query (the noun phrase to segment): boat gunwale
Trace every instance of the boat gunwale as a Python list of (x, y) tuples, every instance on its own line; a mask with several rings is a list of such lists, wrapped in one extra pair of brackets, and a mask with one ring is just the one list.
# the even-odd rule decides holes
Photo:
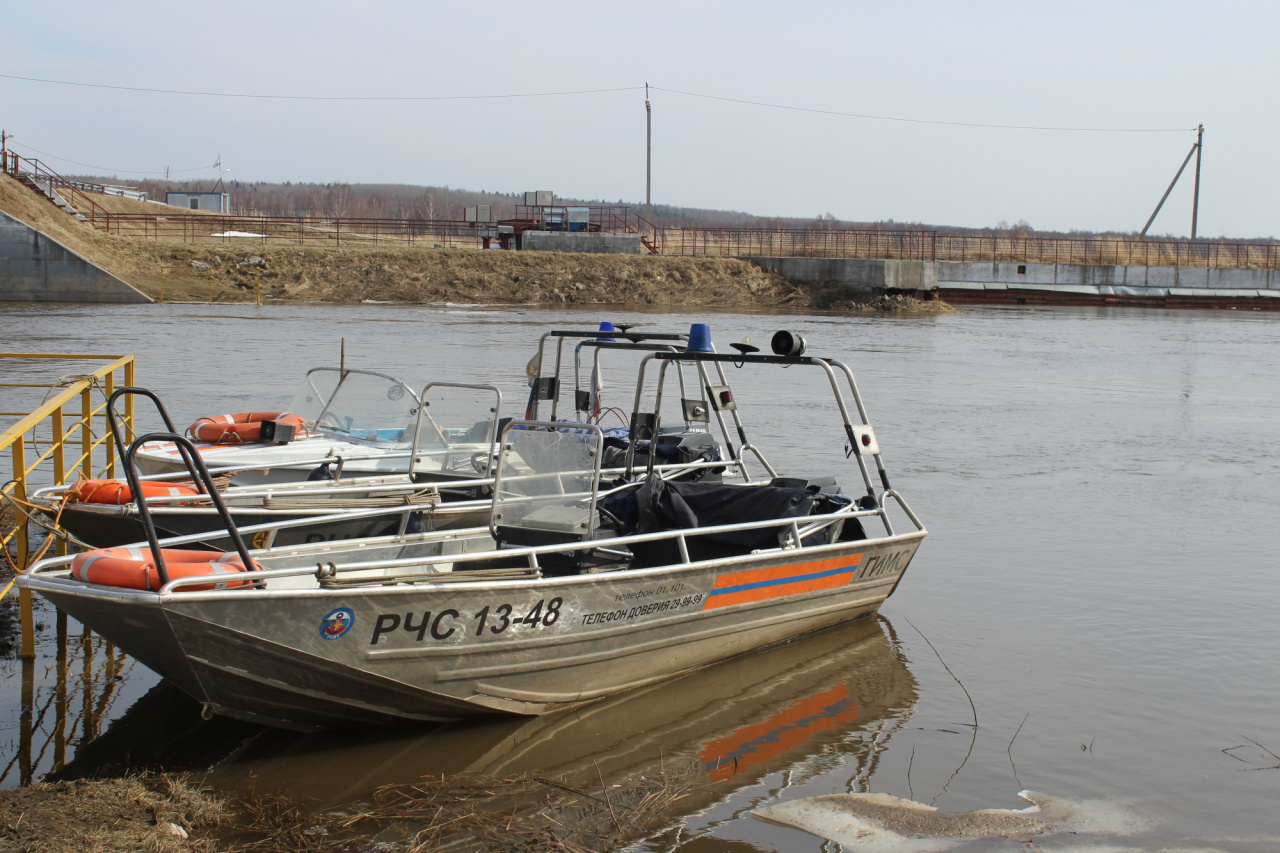
[[(545, 576), (534, 578), (465, 581), (436, 584), (427, 580), (411, 583), (378, 584), (376, 578), (370, 578), (370, 586), (358, 588), (361, 597), (402, 594), (410, 590), (464, 592), (565, 584), (574, 585), (599, 583), (604, 578), (630, 580), (692, 569), (723, 568), (743, 563), (755, 563), (801, 553), (820, 559), (829, 552), (867, 549), (922, 540), (928, 535), (922, 526), (916, 531), (871, 539), (853, 540), (795, 548), (770, 549), (736, 556), (642, 568), (572, 575)], [(103, 596), (128, 600), (141, 600), (197, 602), (209, 600), (274, 597), (300, 598), (351, 595), (354, 589), (266, 589), (244, 588), (198, 591), (183, 591), (177, 587), (189, 584), (226, 583), (226, 574), (175, 579), (156, 592), (137, 590), (128, 591), (70, 580), (70, 569), (53, 567), (53, 563), (70, 563), (72, 556), (39, 561), (18, 578), (20, 586), (35, 590), (47, 589), (89, 597)], [(295, 577), (316, 574), (312, 567), (259, 570), (250, 574), (259, 579)], [(563, 545), (549, 545), (530, 548), (477, 551), (470, 554), (515, 556), (534, 551), (557, 553), (570, 549)], [(487, 528), (469, 528), (427, 535), (442, 542), (487, 535)], [(621, 538), (637, 541), (656, 541), (689, 533), (683, 529)], [(407, 565), (421, 565), (422, 558), (408, 558), (404, 561), (380, 561), (360, 568), (361, 563), (343, 567), (352, 571), (388, 566), (397, 562)], [(453, 561), (466, 554), (443, 554), (433, 558), (441, 562)], [(571, 543), (585, 547), (618, 540), (597, 540), (586, 543)], [(785, 523), (771, 520), (755, 523), (760, 526)], [(721, 528), (696, 528), (696, 535)], [(854, 516), (834, 513), (835, 520), (844, 520)], [(400, 537), (381, 537), (388, 544)], [(728, 529), (744, 529), (729, 524)], [(863, 511), (869, 516), (877, 511)]]

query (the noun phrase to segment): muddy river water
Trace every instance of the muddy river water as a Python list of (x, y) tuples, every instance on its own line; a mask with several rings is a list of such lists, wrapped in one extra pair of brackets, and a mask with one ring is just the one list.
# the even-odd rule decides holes
[[(145, 307), (29, 306), (0, 308), (5, 350), (135, 353), (139, 383), (162, 393), (179, 424), (205, 414), (279, 407), (310, 365), (335, 364), (343, 337), (349, 366), (377, 367), (420, 384), (437, 379), (495, 383), (513, 411), (524, 401), (523, 368), (541, 330), (612, 319), (677, 330), (704, 319), (720, 347), (749, 336), (759, 345), (779, 326), (803, 333), (812, 353), (840, 357), (855, 370), (893, 480), (931, 533), (882, 616), (562, 715), (421, 728), (300, 735), (198, 717), (198, 709), (139, 665), (116, 658), (69, 626), (72, 677), (59, 703), (55, 682), (57, 617), (46, 607), (31, 718), (33, 753), (19, 760), (20, 663), (3, 659), (3, 785), (18, 784), (20, 765), (36, 778), (63, 761), (69, 774), (147, 765), (213, 769), (209, 780), (228, 791), (284, 789), (341, 808), (380, 786), (438, 774), (533, 772), (610, 783), (676, 766), (691, 768), (709, 783), (672, 810), (668, 829), (636, 844), (636, 850), (834, 851), (818, 837), (752, 817), (752, 809), (784, 799), (858, 791), (886, 792), (954, 811), (1024, 805), (1015, 794), (1028, 788), (1066, 799), (1097, 819), (1082, 832), (1041, 837), (1037, 849), (1262, 851), (1280, 848), (1280, 530), (1280, 328), (1273, 317), (1231, 312), (985, 309), (923, 319), (722, 313), (691, 316), (656, 312), (463, 307), (158, 305)], [(752, 437), (783, 470), (827, 471), (843, 440), (789, 375), (779, 369), (736, 391)], [(967, 841), (958, 850), (1026, 850), (1016, 839)]]

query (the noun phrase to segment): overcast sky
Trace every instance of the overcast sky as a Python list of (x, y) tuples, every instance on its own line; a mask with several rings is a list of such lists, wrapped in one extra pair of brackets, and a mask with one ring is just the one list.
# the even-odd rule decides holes
[[(4, 4), (0, 42), (0, 100), (0, 126), (16, 136), (11, 146), (67, 172), (162, 173), (212, 179), (217, 156), (238, 180), (414, 183), (508, 192), (547, 188), (565, 196), (643, 203), (645, 192), (645, 81), (653, 85), (653, 202), (779, 215), (980, 226), (1022, 220), (1042, 229), (1139, 230), (1195, 140), (1195, 125), (1206, 125), (1200, 211), (1200, 236), (1280, 235), (1280, 49), (1280, 3), (1271, 2), (784, 2), (358, 2), (68, 2)], [(176, 95), (30, 82), (12, 76), (129, 87), (227, 93), (358, 98), (474, 96), (609, 90), (587, 94), (454, 100), (283, 100)], [(1151, 232), (1190, 234), (1192, 173), (1190, 165)], [(1178, 131), (1174, 132), (1084, 132), (1000, 129), (851, 117), (804, 110), (971, 124)]]

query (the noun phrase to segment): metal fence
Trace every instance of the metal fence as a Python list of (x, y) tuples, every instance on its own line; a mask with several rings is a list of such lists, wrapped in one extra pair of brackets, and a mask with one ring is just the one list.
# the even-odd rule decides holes
[(108, 233), (128, 237), (188, 243), (243, 243), (254, 242), (324, 247), (365, 246), (447, 248), (478, 248), (482, 247), (481, 226), (476, 223), (441, 220), (258, 216), (231, 216), (204, 214), (185, 214), (116, 213), (102, 212), (89, 217), (94, 226)]
[[(648, 252), (661, 255), (741, 257), (760, 256), (903, 260), (1050, 263), (1273, 269), (1280, 268), (1280, 245), (1275, 242), (1180, 241), (1102, 237), (1060, 238), (1021, 236), (1008, 233), (941, 235), (936, 230), (828, 229), (751, 229), (660, 227), (624, 206), (591, 206), (591, 227), (600, 231), (639, 234)], [(216, 215), (188, 213), (111, 213), (97, 206), (73, 183), (54, 174), (37, 161), (10, 155), (3, 165), (13, 176), (37, 174), (55, 186), (72, 188), (81, 211), (96, 228), (121, 236), (187, 243), (259, 243), (318, 246), (369, 246), (447, 248), (482, 248), (487, 224), (448, 220), (337, 217)], [(518, 213), (541, 210), (517, 206)]]
[[(0, 524), (0, 548), (8, 568), (21, 570), (52, 547), (57, 554), (67, 553), (66, 541), (49, 536), (35, 549), (27, 520), (29, 491), (40, 486), (60, 484), (78, 476), (116, 476), (119, 461), (106, 424), (106, 401), (115, 388), (134, 384), (134, 356), (30, 353), (0, 353), (0, 393), (6, 403), (0, 417), (9, 423), (0, 435), (0, 508), (12, 523)], [(19, 592), (18, 616), (21, 634), (20, 681), (11, 661), (0, 659), (0, 670), (11, 694), (17, 685), (17, 736), (0, 749), (0, 786), (31, 784), (38, 776), (65, 765), (69, 748), (93, 740), (111, 714), (122, 677), (133, 663), (107, 641), (75, 623), (59, 610), (52, 613), (53, 632), (38, 630), (30, 591)], [(133, 433), (133, 397), (126, 397), (122, 419), (127, 437)], [(11, 381), (53, 373), (47, 367), (80, 371), (48, 381)], [(12, 721), (8, 707), (0, 709), (0, 719), (7, 728)], [(4, 599), (14, 586), (11, 579), (0, 593)]]
[(1275, 243), (1261, 243), (1154, 240), (1138, 240), (1100, 237), (1092, 238), (1045, 238), (992, 235), (937, 236), (937, 259), (951, 261), (1060, 263), (1104, 265), (1167, 266), (1229, 268), (1277, 269), (1280, 264), (1280, 247)]
[(1280, 268), (1280, 244), (1209, 241), (1141, 240), (1104, 237), (1076, 238), (1041, 238), (1003, 234), (981, 235), (940, 235), (934, 230), (766, 230), (657, 227), (642, 218), (640, 234), (651, 251), (665, 255), (744, 257), (805, 257), (933, 261), (1051, 263), (1273, 269)]
[[(8, 453), (9, 465), (0, 464), (4, 485), (0, 489), (0, 506), (12, 511), (13, 528), (0, 530), (0, 546), (5, 561), (13, 560), (12, 570), (25, 570), (34, 557), (26, 515), (31, 511), (27, 499), (32, 487), (65, 484), (70, 476), (82, 475), (91, 479), (97, 470), (109, 477), (116, 477), (117, 455), (106, 421), (106, 401), (115, 388), (134, 384), (134, 357), (72, 354), (0, 353), (0, 365), (46, 360), (107, 362), (88, 372), (65, 376), (55, 383), (1, 382), (2, 389), (45, 389), (45, 399), (30, 412), (4, 411), (0, 416), (19, 418), (0, 434), (0, 454)], [(19, 594), (23, 658), (34, 657), (31, 594), (24, 590)], [(127, 398), (123, 418), (127, 432), (132, 430), (133, 407), (131, 398)], [(0, 594), (1, 600), (12, 588), (12, 581)], [(56, 541), (60, 553), (64, 553), (65, 543)], [(16, 553), (12, 558), (9, 550), (11, 543)], [(55, 542), (46, 538), (46, 547)], [(4, 368), (4, 376), (14, 372)]]
[(771, 230), (664, 228), (653, 228), (651, 235), (641, 232), (658, 254), (687, 256), (859, 258), (936, 261), (936, 233), (925, 231), (832, 230)]

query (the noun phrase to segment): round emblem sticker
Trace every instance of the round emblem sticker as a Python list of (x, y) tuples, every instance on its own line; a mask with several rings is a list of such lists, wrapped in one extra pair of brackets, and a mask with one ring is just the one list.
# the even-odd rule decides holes
[(324, 639), (333, 640), (340, 638), (346, 634), (353, 625), (355, 616), (353, 610), (343, 606), (332, 611), (323, 618), (320, 627), (320, 634)]
[(387, 397), (392, 400), (398, 400), (402, 398), (405, 392), (403, 387), (399, 385), (394, 385), (387, 390)]

